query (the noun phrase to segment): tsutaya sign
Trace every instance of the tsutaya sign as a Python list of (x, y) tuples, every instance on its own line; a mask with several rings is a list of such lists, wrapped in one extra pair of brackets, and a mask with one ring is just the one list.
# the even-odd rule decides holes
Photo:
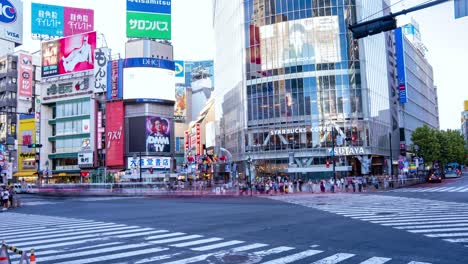
[[(334, 150), (335, 152), (335, 156), (342, 156), (361, 155), (365, 155), (366, 153), (365, 149), (362, 147), (335, 147)], [(332, 153), (332, 148), (328, 148), (328, 152), (331, 153)]]
[(301, 134), (309, 132), (330, 132), (332, 131), (332, 127), (327, 127), (320, 126), (316, 127), (303, 127), (289, 128), (272, 130), (270, 131), (270, 135), (277, 135), (296, 134)]

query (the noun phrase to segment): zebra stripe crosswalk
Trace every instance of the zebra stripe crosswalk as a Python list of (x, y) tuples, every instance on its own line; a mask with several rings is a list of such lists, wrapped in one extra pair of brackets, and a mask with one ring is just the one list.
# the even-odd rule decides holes
[(269, 197), (271, 199), (278, 200), (313, 208), (351, 218), (393, 228), (428, 237), (441, 239), (447, 242), (458, 243), (468, 247), (468, 204), (452, 202), (435, 201), (423, 199), (377, 195), (358, 195), (349, 200), (349, 195), (343, 194), (337, 194), (330, 197), (325, 203), (313, 198), (285, 196)]
[[(350, 252), (334, 252), (330, 250), (322, 250), (319, 245), (313, 245), (308, 248), (298, 248), (285, 245), (271, 245), (262, 243), (239, 240), (231, 240), (220, 237), (210, 237), (203, 234), (191, 234), (184, 232), (174, 232), (169, 230), (152, 228), (141, 226), (80, 219), (26, 214), (6, 212), (1, 214), (2, 220), (0, 238), (8, 243), (23, 249), (35, 248), (37, 262), (47, 264), (128, 263), (158, 263), (179, 264), (201, 262), (215, 262), (229, 256), (243, 256), (248, 263), (265, 263), (269, 264), (302, 263), (329, 264), (342, 263), (379, 264), (388, 262), (393, 259), (381, 256), (364, 257)], [(14, 261), (18, 261), (19, 256), (13, 255), (9, 257)], [(21, 222), (21, 228), (16, 227), (17, 222)], [(449, 239), (463, 239), (460, 237), (452, 237)]]
[(390, 192), (440, 192), (460, 193), (468, 192), (468, 187), (466, 184), (465, 186), (445, 187), (413, 187), (397, 189), (391, 190)]

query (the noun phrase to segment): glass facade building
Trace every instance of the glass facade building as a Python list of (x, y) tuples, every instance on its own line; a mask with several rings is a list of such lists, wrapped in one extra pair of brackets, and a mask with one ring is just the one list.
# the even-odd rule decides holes
[[(371, 15), (381, 16), (385, 1), (333, 0), (258, 0), (230, 1), (216, 0), (214, 20), (217, 46), (215, 65), (216, 98), (223, 98), (217, 105), (225, 139), (222, 143), (230, 150), (237, 161), (245, 160), (249, 155), (254, 161), (255, 165), (252, 173), (257, 176), (268, 176), (285, 174), (309, 178), (330, 175), (332, 169), (324, 166), (335, 153), (336, 171), (342, 175), (356, 175), (371, 173), (383, 173), (388, 171), (390, 151), (389, 133), (398, 131), (398, 125), (392, 125), (390, 104), (394, 79), (389, 73), (391, 49), (388, 33), (372, 36), (359, 41), (353, 40), (347, 29), (348, 25)], [(230, 36), (238, 33), (237, 38)]]

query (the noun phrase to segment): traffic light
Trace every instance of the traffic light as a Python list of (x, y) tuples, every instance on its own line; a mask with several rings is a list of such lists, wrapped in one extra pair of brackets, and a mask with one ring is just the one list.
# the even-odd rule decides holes
[(42, 146), (42, 144), (30, 144), (29, 143), (28, 148), (41, 148)]
[(330, 166), (330, 162), (328, 159), (326, 162), (326, 168), (329, 168)]
[(349, 25), (349, 30), (353, 33), (353, 38), (358, 39), (368, 36), (374, 35), (383, 32), (392, 30), (397, 28), (397, 23), (395, 17), (391, 15), (371, 20), (359, 23), (353, 25)]

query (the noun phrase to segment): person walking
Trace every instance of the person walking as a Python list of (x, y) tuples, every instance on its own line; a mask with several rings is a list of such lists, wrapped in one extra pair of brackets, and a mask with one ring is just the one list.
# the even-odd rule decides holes
[(322, 179), (320, 182), (320, 189), (323, 194), (325, 191), (325, 185)]
[(335, 180), (332, 178), (331, 177), (329, 181), (330, 186), (330, 190), (333, 194), (335, 191)]
[(2, 199), (3, 209), (1, 210), (5, 211), (8, 210), (9, 206), (9, 198), (10, 194), (7, 188), (8, 187), (4, 187), (3, 191), (0, 194), (1, 197), (0, 198)]

